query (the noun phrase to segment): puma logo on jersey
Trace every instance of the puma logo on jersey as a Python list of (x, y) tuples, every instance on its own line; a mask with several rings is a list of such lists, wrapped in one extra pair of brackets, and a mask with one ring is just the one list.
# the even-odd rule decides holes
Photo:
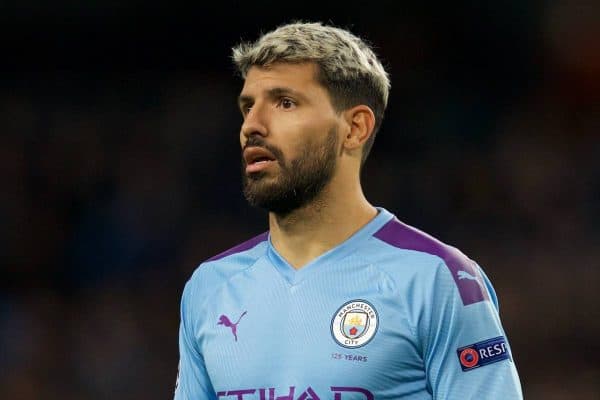
[(235, 341), (237, 342), (237, 326), (242, 318), (242, 317), (246, 315), (247, 311), (244, 311), (235, 323), (232, 323), (229, 318), (225, 315), (221, 315), (219, 318), (219, 323), (218, 321), (217, 325), (222, 325), (231, 329), (232, 333), (234, 336)]
[(474, 276), (463, 270), (460, 270), (456, 272), (459, 280), (465, 279), (477, 281), (478, 283), (478, 279)]

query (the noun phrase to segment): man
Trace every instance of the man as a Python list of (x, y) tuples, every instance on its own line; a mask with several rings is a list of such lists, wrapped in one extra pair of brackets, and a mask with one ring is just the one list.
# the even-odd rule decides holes
[(180, 368), (175, 395), (176, 400), (208, 399), (261, 400), (465, 399), (521, 399), (521, 389), (506, 337), (500, 322), (494, 289), (479, 267), (459, 251), (398, 220), (385, 209), (372, 206), (362, 193), (359, 173), (381, 123), (388, 97), (389, 79), (377, 57), (364, 42), (347, 31), (315, 23), (294, 23), (278, 28), (250, 44), (243, 44), (233, 50), (233, 58), (245, 82), (238, 100), (243, 119), (240, 135), (245, 198), (253, 205), (269, 210), (269, 231), (203, 262), (186, 285), (181, 302)]

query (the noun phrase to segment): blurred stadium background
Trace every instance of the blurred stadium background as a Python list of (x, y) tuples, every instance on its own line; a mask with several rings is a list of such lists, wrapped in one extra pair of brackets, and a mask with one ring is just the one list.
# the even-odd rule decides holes
[(223, 2), (189, 5), (175, 0), (159, 6), (135, 0), (78, 2), (21, 0), (0, 2), (0, 218), (0, 399), (163, 399), (171, 397), (176, 374), (179, 296), (185, 282), (199, 262), (267, 228), (264, 212), (248, 208), (240, 192), (238, 133), (240, 119), (234, 102), (242, 82), (233, 76), (229, 48), (241, 39), (254, 40), (260, 32), (295, 19), (318, 20), (349, 28), (374, 43), (390, 72), (393, 86), (387, 115), (364, 173), (365, 192), (375, 204), (384, 206), (404, 220), (456, 246), (483, 265), (499, 293), (501, 310), (527, 399), (598, 399), (600, 390), (600, 3), (592, 1), (432, 1), (376, 2)]

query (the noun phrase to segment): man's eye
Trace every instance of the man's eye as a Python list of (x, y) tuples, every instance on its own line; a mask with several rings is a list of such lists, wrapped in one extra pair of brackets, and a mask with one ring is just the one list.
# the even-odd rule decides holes
[(292, 108), (295, 104), (296, 103), (292, 100), (288, 98), (282, 98), (280, 101), (280, 106), (284, 109), (288, 109)]
[(251, 111), (252, 107), (251, 105), (246, 105), (241, 107), (242, 114), (245, 116)]

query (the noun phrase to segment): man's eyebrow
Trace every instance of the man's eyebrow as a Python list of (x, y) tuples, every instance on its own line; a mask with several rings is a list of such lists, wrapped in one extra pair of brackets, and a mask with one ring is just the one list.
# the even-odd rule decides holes
[(275, 87), (268, 90), (267, 91), (267, 95), (272, 98), (277, 98), (288, 95), (297, 98), (304, 98), (304, 96), (299, 92), (293, 89), (286, 87)]
[[(274, 87), (266, 90), (266, 96), (271, 99), (275, 99), (279, 98), (283, 96), (290, 96), (296, 98), (302, 99), (306, 99), (304, 95), (297, 91), (288, 87)], [(244, 105), (254, 103), (254, 98), (253, 96), (241, 94), (238, 98), (238, 104), (241, 108)]]
[(252, 96), (245, 95), (242, 95), (238, 96), (238, 104), (241, 109), (244, 105), (252, 103), (254, 99)]

